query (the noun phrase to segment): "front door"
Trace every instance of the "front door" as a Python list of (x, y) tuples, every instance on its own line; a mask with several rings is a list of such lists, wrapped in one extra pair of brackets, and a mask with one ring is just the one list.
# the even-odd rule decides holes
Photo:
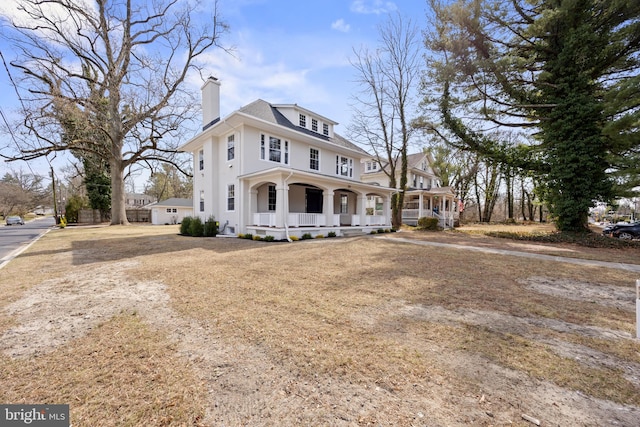
[(323, 201), (323, 191), (319, 189), (311, 188), (306, 188), (306, 213), (322, 213)]

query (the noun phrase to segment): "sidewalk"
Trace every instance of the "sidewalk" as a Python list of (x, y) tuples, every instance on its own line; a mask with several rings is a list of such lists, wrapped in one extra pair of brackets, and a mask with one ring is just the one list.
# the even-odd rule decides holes
[(611, 262), (574, 258), (541, 254), (512, 250), (473, 246), (427, 241), (391, 236), (375, 236), (376, 238), (385, 239), (418, 245), (439, 247), (487, 253), (491, 253), (500, 255), (521, 257), (525, 258), (567, 263), (579, 265), (625, 270), (640, 273), (640, 264), (635, 264)]

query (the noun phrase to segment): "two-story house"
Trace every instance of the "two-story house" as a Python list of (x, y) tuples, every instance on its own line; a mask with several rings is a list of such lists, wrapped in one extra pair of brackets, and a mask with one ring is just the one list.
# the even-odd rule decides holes
[[(212, 216), (220, 223), (220, 234), (249, 233), (262, 236), (270, 235), (279, 240), (294, 235), (299, 237), (306, 233), (325, 236), (332, 231), (340, 236), (352, 230), (366, 233), (376, 229), (390, 227), (390, 199), (395, 189), (362, 180), (364, 162), (370, 155), (333, 131), (337, 123), (332, 120), (294, 104), (275, 105), (259, 99), (221, 118), (220, 113), (220, 82), (211, 76), (202, 87), (203, 130), (179, 149), (193, 154), (194, 162), (194, 214), (205, 220)], [(381, 209), (376, 213), (367, 210), (367, 200), (374, 197), (380, 201)]]
[[(439, 219), (439, 223), (442, 228), (452, 228), (459, 215), (457, 207), (455, 193), (451, 187), (441, 185), (441, 181), (431, 166), (432, 160), (428, 153), (415, 153), (407, 156), (407, 187), (405, 194), (402, 216), (402, 223), (417, 226), (418, 218), (425, 217), (434, 217)], [(372, 158), (366, 160), (362, 177), (362, 181), (382, 185), (389, 185), (389, 170), (388, 165)], [(372, 197), (369, 201), (369, 210), (373, 209), (377, 211), (380, 207), (379, 200), (377, 204)], [(401, 171), (399, 166), (396, 170), (396, 182), (400, 185)]]

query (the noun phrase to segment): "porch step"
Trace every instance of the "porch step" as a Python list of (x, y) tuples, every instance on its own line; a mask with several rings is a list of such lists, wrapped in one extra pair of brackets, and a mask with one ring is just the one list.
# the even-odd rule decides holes
[(361, 229), (352, 229), (350, 230), (343, 230), (342, 233), (341, 233), (343, 237), (348, 237), (361, 236), (367, 234)]

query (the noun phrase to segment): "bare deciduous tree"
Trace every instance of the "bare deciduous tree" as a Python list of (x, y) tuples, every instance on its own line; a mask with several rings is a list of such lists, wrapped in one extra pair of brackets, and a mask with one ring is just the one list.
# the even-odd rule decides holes
[[(179, 167), (174, 155), (184, 123), (194, 118), (194, 96), (184, 89), (184, 83), (190, 70), (199, 70), (197, 59), (210, 48), (219, 45), (219, 39), (227, 26), (218, 19), (217, 1), (213, 3), (210, 10), (198, 10), (196, 2), (175, 0), (159, 0), (151, 2), (100, 0), (93, 2), (80, 2), (76, 0), (23, 0), (2, 36), (14, 45), (16, 53), (7, 69), (20, 71), (20, 75), (12, 79), (21, 101), (22, 134), (18, 141), (19, 152), (0, 152), (1, 156), (9, 160), (29, 160), (63, 151), (74, 151), (104, 158), (109, 166), (112, 193), (111, 224), (128, 224), (125, 208), (124, 178), (129, 167), (147, 161), (167, 161)], [(196, 15), (203, 17), (204, 12), (210, 16), (209, 20), (195, 20)]]
[(372, 149), (381, 168), (389, 178), (389, 186), (400, 190), (392, 197), (392, 224), (395, 229), (399, 228), (402, 222), (402, 209), (407, 182), (407, 153), (412, 131), (409, 114), (412, 110), (413, 102), (412, 96), (419, 73), (420, 51), (420, 42), (418, 29), (410, 19), (403, 19), (399, 14), (388, 19), (387, 24), (379, 28), (380, 47), (373, 52), (365, 48), (355, 51), (355, 58), (352, 62), (357, 74), (357, 81), (362, 89), (360, 94), (354, 96), (354, 118), (349, 130), (349, 136), (355, 141)]

